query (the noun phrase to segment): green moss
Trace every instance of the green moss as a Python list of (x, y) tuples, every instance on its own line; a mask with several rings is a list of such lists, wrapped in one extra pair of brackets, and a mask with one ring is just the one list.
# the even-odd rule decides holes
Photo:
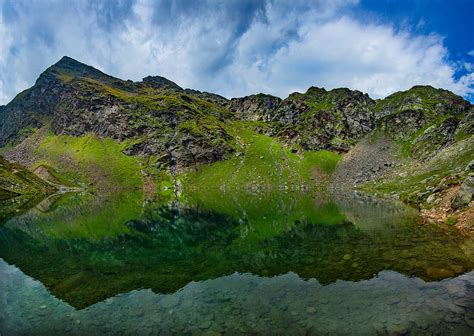
[(334, 102), (328, 101), (322, 101), (309, 96), (309, 98), (304, 101), (313, 112), (324, 111), (332, 110), (335, 106)]
[(452, 216), (448, 216), (445, 221), (445, 224), (451, 226), (455, 225), (458, 221), (456, 217)]

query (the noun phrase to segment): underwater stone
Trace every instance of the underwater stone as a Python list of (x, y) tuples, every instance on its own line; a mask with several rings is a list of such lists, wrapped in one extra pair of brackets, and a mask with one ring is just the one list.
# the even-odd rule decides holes
[(161, 299), (160, 304), (165, 308), (172, 308), (176, 306), (178, 304), (179, 300), (176, 298), (172, 296), (168, 296)]
[(347, 254), (346, 254), (343, 256), (343, 260), (347, 260), (346, 261), (351, 259), (353, 257), (351, 255)]
[(307, 309), (306, 307), (306, 312), (309, 314), (315, 314), (316, 312), (316, 308), (312, 307), (308, 307)]
[(456, 273), (462, 273), (463, 271), (463, 266), (459, 265), (451, 265), (450, 268)]
[(473, 299), (463, 298), (465, 297), (461, 298), (460, 298), (454, 301), (455, 304), (461, 307), (468, 308), (474, 308), (474, 301)]
[(432, 267), (427, 267), (425, 270), (426, 273), (429, 277), (434, 278), (442, 278), (453, 277), (455, 274), (453, 270), (449, 269), (438, 268)]

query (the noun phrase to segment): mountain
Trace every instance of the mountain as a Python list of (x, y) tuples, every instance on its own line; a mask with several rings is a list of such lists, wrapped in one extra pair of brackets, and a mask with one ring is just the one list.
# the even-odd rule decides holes
[[(140, 82), (124, 81), (105, 74), (98, 70), (64, 56), (60, 61), (41, 74), (33, 87), (21, 93), (3, 109), (1, 115), (0, 146), (16, 143), (36, 129), (49, 124), (53, 133), (81, 136), (91, 132), (101, 137), (108, 137), (129, 143), (124, 152), (131, 155), (155, 155), (163, 166), (177, 165), (183, 167), (223, 160), (236, 149), (234, 136), (227, 122), (232, 120), (261, 121), (264, 125), (262, 132), (280, 139), (300, 150), (318, 150), (323, 149), (347, 151), (361, 138), (376, 128), (381, 128), (397, 140), (414, 140), (412, 151), (414, 155), (430, 155), (435, 148), (427, 149), (429, 145), (445, 145), (453, 140), (456, 134), (472, 132), (472, 107), (470, 103), (448, 91), (427, 86), (417, 86), (407, 91), (396, 93), (382, 100), (375, 101), (366, 94), (344, 88), (327, 91), (323, 88), (311, 87), (304, 93), (294, 93), (284, 100), (270, 95), (261, 94), (228, 100), (220, 96), (182, 88), (175, 83), (159, 76), (148, 76)], [(429, 126), (430, 130), (421, 137), (410, 138)]]
[[(211, 186), (259, 189), (278, 188), (275, 176), (293, 179), (291, 184), (303, 186), (316, 182), (321, 187), (331, 184), (333, 189), (360, 187), (371, 193), (388, 195), (428, 210), (442, 208), (449, 191), (450, 203), (462, 191), (466, 200), (460, 208), (469, 206), (470, 163), (474, 158), (474, 107), (468, 101), (446, 90), (420, 85), (376, 101), (360, 91), (343, 88), (329, 90), (312, 86), (304, 93), (293, 93), (284, 99), (261, 93), (229, 100), (216, 94), (186, 89), (163, 77), (150, 75), (139, 82), (118, 79), (68, 57), (64, 57), (39, 76), (34, 86), (17, 95), (9, 104), (0, 107), (0, 144), (8, 160), (16, 161), (34, 170), (44, 163), (72, 184), (94, 185), (106, 190), (111, 186), (127, 188), (141, 186), (176, 190), (191, 185), (199, 189)], [(445, 189), (441, 185), (447, 181), (453, 181)]]
[(313, 150), (326, 149), (347, 151), (355, 142), (373, 129), (375, 117), (371, 108), (376, 104), (367, 94), (342, 88), (328, 91), (322, 88), (310, 87), (305, 94), (295, 93), (283, 100), (266, 95), (259, 95), (231, 100), (231, 109), (236, 112), (237, 117), (249, 120), (257, 120), (267, 122), (271, 130), (271, 134), (280, 138), (286, 142), (304, 150)]
[(174, 83), (162, 77), (145, 77), (142, 82), (125, 81), (106, 75), (98, 70), (67, 57), (65, 57), (41, 74), (33, 87), (21, 93), (5, 107), (1, 117), (0, 146), (18, 142), (33, 130), (48, 125), (54, 134), (65, 134), (77, 136), (93, 133), (101, 137), (109, 137), (121, 141), (130, 141), (125, 151), (128, 155), (155, 155), (161, 163), (168, 166), (177, 164), (187, 166), (198, 163), (220, 161), (229, 153), (233, 151), (232, 140), (225, 127), (225, 120), (230, 117), (229, 112), (216, 102), (215, 98), (184, 90)]

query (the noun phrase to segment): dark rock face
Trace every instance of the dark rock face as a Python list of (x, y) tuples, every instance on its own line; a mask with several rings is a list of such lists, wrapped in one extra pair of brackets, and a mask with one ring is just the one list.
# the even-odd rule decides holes
[(329, 91), (313, 87), (303, 94), (295, 93), (290, 95), (287, 99), (283, 100), (275, 112), (272, 120), (277, 134), (287, 142), (296, 144), (307, 150), (329, 149), (346, 151), (356, 141), (375, 128), (375, 117), (371, 108), (376, 104), (367, 94), (347, 89), (336, 89)]
[(407, 139), (419, 130), (427, 125), (427, 120), (426, 120), (422, 111), (412, 110), (404, 110), (404, 111), (387, 115), (379, 121), (382, 129), (392, 136), (393, 139), (400, 140)]
[(221, 96), (217, 94), (206, 92), (202, 92), (197, 90), (189, 89), (185, 89), (184, 92), (188, 94), (192, 95), (205, 101), (211, 103), (216, 104), (222, 107), (226, 106), (228, 102), (226, 98)]
[(474, 105), (470, 105), (472, 106), (466, 111), (465, 116), (461, 121), (456, 131), (456, 136), (462, 137), (474, 135)]
[(237, 118), (244, 120), (261, 121), (268, 122), (272, 131), (269, 133), (279, 137), (287, 143), (296, 145), (308, 150), (326, 149), (347, 150), (354, 141), (362, 137), (373, 129), (375, 118), (371, 109), (376, 103), (366, 95), (358, 91), (352, 91), (348, 89), (337, 89), (329, 91), (320, 88), (312, 87), (305, 94), (294, 93), (284, 100), (268, 95), (262, 94), (233, 99), (229, 103), (229, 108)]
[(408, 143), (411, 156), (423, 159), (429, 158), (446, 146), (454, 142), (457, 132), (473, 133), (472, 108), (469, 102), (451, 92), (441, 89), (436, 89), (430, 86), (416, 86), (411, 89), (403, 92), (398, 92), (378, 102), (374, 109), (376, 113), (378, 126), (395, 140)]
[(383, 126), (387, 130), (397, 137), (397, 124), (404, 124), (402, 132), (406, 137), (429, 125), (433, 124), (447, 116), (456, 116), (461, 117), (470, 109), (471, 105), (461, 97), (454, 94), (449, 91), (441, 89), (436, 89), (430, 86), (415, 86), (409, 90), (396, 93), (382, 100), (378, 101), (374, 109), (377, 113), (377, 119)]
[(177, 90), (182, 90), (182, 88), (175, 83), (163, 77), (159, 76), (148, 76), (142, 79), (144, 84), (156, 89), (161, 89), (165, 88)]
[(423, 134), (416, 138), (412, 145), (411, 154), (412, 156), (424, 159), (435, 154), (443, 148), (451, 144), (455, 141), (455, 133), (460, 122), (459, 118), (451, 117), (437, 125), (431, 126), (424, 131)]
[(263, 121), (268, 122), (275, 119), (275, 112), (282, 100), (280, 98), (264, 94), (258, 94), (240, 98), (234, 98), (230, 100), (228, 106), (229, 110), (235, 114), (236, 118), (243, 120), (258, 121)]
[(429, 117), (433, 117), (446, 114), (457, 115), (462, 113), (470, 108), (470, 103), (458, 96), (447, 90), (441, 89), (436, 89), (430, 86), (415, 86), (408, 90), (395, 93), (377, 102), (376, 110), (378, 119), (391, 114), (407, 111), (420, 111), (425, 113)]

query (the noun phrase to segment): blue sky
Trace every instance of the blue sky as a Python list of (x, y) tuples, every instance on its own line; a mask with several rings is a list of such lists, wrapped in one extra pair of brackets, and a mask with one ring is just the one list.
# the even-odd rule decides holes
[(215, 92), (228, 97), (264, 92), (283, 97), (294, 91), (304, 91), (311, 85), (329, 88), (346, 87), (360, 90), (377, 99), (420, 83), (448, 89), (474, 102), (474, 1), (470, 0), (325, 0), (303, 1), (244, 0), (208, 1), (181, 0), (177, 1), (127, 0), (116, 1), (82, 0), (69, 1), (38, 0), (0, 0), (0, 104), (5, 104), (19, 92), (32, 85), (42, 71), (65, 54), (120, 78), (138, 80), (148, 75), (162, 75), (185, 87)]

